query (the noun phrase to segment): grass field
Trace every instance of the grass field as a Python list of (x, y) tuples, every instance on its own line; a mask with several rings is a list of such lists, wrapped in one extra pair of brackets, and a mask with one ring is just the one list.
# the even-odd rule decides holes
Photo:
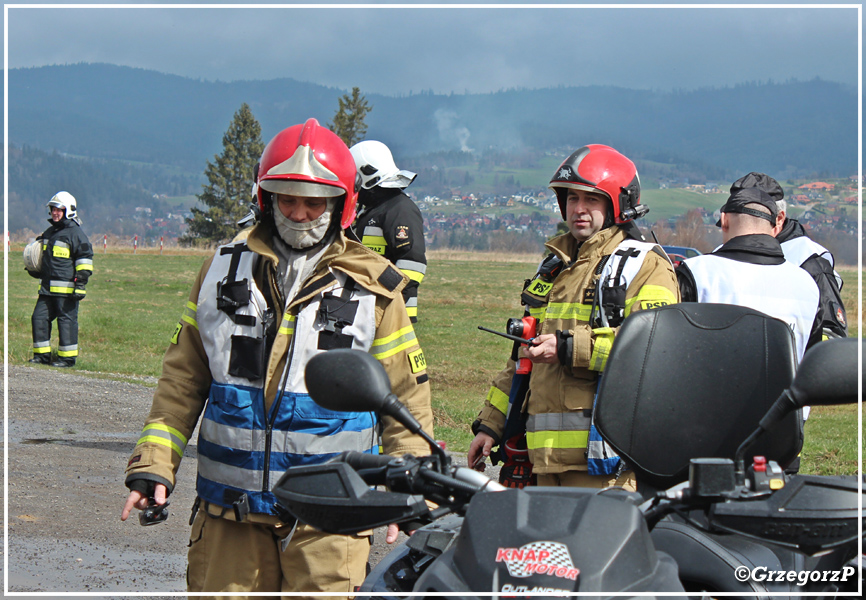
[[(478, 324), (501, 331), (507, 318), (523, 315), (517, 298), (524, 279), (532, 275), (540, 257), (446, 252), (431, 252), (427, 276), (420, 290), (420, 319), (416, 331), (426, 354), (433, 393), (436, 437), (446, 441), (450, 450), (465, 451), (472, 436), (468, 427), (480, 408), (492, 378), (503, 365), (512, 345), (508, 340), (477, 330)], [(193, 279), (205, 257), (204, 252), (118, 254), (97, 252), (87, 298), (81, 305), (78, 370), (132, 379), (160, 374), (162, 356), (181, 313)], [(857, 406), (815, 408), (806, 426), (806, 443), (803, 453), (803, 472), (854, 473), (857, 468)], [(13, 246), (8, 273), (8, 363), (23, 364), (31, 357), (30, 319), (39, 283), (24, 272), (21, 260), (21, 247)], [(843, 293), (853, 333), (858, 331), (856, 270), (841, 271), (846, 283)]]

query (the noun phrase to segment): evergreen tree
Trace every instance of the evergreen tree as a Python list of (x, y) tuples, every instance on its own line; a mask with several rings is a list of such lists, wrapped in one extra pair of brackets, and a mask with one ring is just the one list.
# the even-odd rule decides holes
[(223, 154), (214, 156), (214, 163), (208, 162), (205, 172), (208, 183), (202, 186), (204, 191), (196, 197), (207, 209), (192, 208), (193, 217), (187, 219), (188, 229), (180, 241), (187, 244), (222, 243), (232, 238), (237, 232), (237, 221), (247, 214), (255, 166), (263, 151), (264, 145), (261, 139), (261, 127), (247, 104), (243, 103), (239, 110), (234, 114), (233, 119), (223, 137)]
[(360, 92), (358, 87), (353, 87), (351, 96), (347, 93), (338, 99), (339, 107), (335, 114), (332, 122), (327, 125), (336, 134), (350, 147), (356, 143), (364, 139), (367, 129), (365, 118), (372, 108)]

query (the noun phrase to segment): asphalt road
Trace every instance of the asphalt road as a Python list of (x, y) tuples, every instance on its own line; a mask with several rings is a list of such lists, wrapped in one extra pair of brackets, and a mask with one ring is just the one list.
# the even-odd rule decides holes
[[(166, 522), (152, 527), (140, 527), (136, 514), (124, 523), (118, 518), (128, 492), (123, 484), (123, 471), (150, 407), (155, 380), (151, 378), (138, 382), (122, 382), (80, 372), (42, 367), (11, 366), (8, 370), (8, 429), (6, 450), (8, 454), (8, 546), (1, 549), (8, 560), (8, 573), (4, 573), (9, 597), (21, 592), (107, 594), (112, 598), (134, 598), (124, 593), (174, 594), (184, 591), (189, 516), (195, 492), (196, 453), (195, 434), (188, 446), (178, 477), (179, 484), (170, 498), (170, 517)], [(371, 555), (371, 564), (377, 562), (390, 550), (384, 542), (383, 530), (378, 530)], [(465, 457), (456, 454), (454, 462), (465, 464)]]

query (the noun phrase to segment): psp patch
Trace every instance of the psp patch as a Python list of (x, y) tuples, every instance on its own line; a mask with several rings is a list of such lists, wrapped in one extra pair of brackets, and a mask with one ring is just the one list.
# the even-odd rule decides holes
[(395, 238), (398, 240), (409, 240), (409, 227), (404, 225), (400, 225), (396, 227), (395, 234)]
[(666, 306), (670, 303), (665, 300), (643, 300), (640, 304), (642, 310), (664, 307), (662, 306)]
[(410, 363), (410, 367), (413, 374), (415, 374), (426, 369), (426, 360), (422, 351), (423, 350), (419, 349), (415, 351), (408, 354), (408, 358)]
[(171, 343), (176, 345), (178, 342), (178, 338), (182, 328), (182, 324), (181, 323), (177, 323), (173, 334), (171, 338)]

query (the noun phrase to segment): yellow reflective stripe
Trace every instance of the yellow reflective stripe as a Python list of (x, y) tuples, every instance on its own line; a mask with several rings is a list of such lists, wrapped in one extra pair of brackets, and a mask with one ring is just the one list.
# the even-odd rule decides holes
[(372, 236), (364, 235), (362, 239), (362, 244), (380, 255), (384, 255), (387, 245), (385, 238), (382, 236)]
[(599, 328), (592, 331), (595, 336), (593, 351), (590, 358), (589, 369), (596, 371), (603, 371), (612, 347), (615, 336), (613, 328)]
[(553, 449), (582, 449), (588, 446), (589, 431), (537, 431), (533, 432), (527, 431), (526, 436), (528, 449), (534, 449), (546, 448)]
[(417, 306), (411, 307), (406, 307), (407, 314), (410, 318), (413, 317), (417, 317), (417, 313), (418, 311)]
[(78, 264), (80, 265), (76, 265), (75, 270), (78, 271), (82, 271), (86, 270), (92, 272), (93, 270), (92, 264)]
[[(144, 426), (142, 433), (142, 437), (138, 440), (137, 444), (148, 442), (154, 443), (172, 448), (181, 458), (185, 447), (187, 443), (187, 438), (174, 428), (161, 424), (154, 423)], [(148, 431), (152, 431), (149, 435)]]
[(50, 346), (38, 347), (33, 346), (33, 353), (36, 354), (50, 353), (52, 351), (51, 350)]
[(293, 335), (294, 331), (294, 324), (297, 318), (295, 315), (285, 314), (278, 330), (280, 334)]
[(60, 357), (77, 357), (79, 353), (77, 349), (73, 350), (68, 350), (64, 351), (58, 350), (57, 354), (59, 358)]
[(86, 290), (82, 288), (83, 289), (75, 289), (74, 291), (79, 295), (86, 295)]
[(373, 341), (370, 353), (379, 360), (392, 356), (406, 349), (413, 347), (417, 345), (416, 335), (412, 326), (410, 325), (384, 338), (377, 339)]
[(138, 444), (149, 442), (154, 443), (168, 447), (175, 451), (178, 455), (182, 457), (184, 451), (177, 444), (170, 440), (162, 437), (146, 435), (141, 437), (138, 441)]
[(579, 303), (551, 303), (547, 305), (545, 313), (545, 318), (550, 319), (568, 319), (584, 321), (588, 321), (591, 309), (591, 305)]
[(188, 301), (180, 320), (189, 324), (198, 329), (197, 322), (197, 305), (190, 301)]
[(545, 315), (545, 307), (542, 307), (536, 308), (529, 308), (528, 311), (532, 317), (538, 320), (538, 324), (544, 321)]
[(496, 387), (492, 385), (487, 396), (487, 401), (495, 408), (504, 414), (507, 414), (507, 410), (509, 401), (509, 396)]
[(56, 293), (72, 293), (74, 289), (73, 287), (62, 286), (49, 286), (49, 292)]
[(624, 316), (628, 317), (634, 307), (637, 302), (641, 310), (656, 308), (677, 303), (675, 294), (665, 287), (656, 285), (644, 285), (632, 299), (626, 301)]
[(401, 269), (401, 272), (407, 276), (410, 280), (415, 281), (419, 283), (424, 279), (425, 274), (420, 272), (406, 269)]
[(184, 446), (188, 443), (187, 437), (183, 435), (180, 431), (175, 428), (162, 424), (156, 423), (152, 423), (144, 426), (143, 431), (153, 430), (166, 432), (178, 438)]

